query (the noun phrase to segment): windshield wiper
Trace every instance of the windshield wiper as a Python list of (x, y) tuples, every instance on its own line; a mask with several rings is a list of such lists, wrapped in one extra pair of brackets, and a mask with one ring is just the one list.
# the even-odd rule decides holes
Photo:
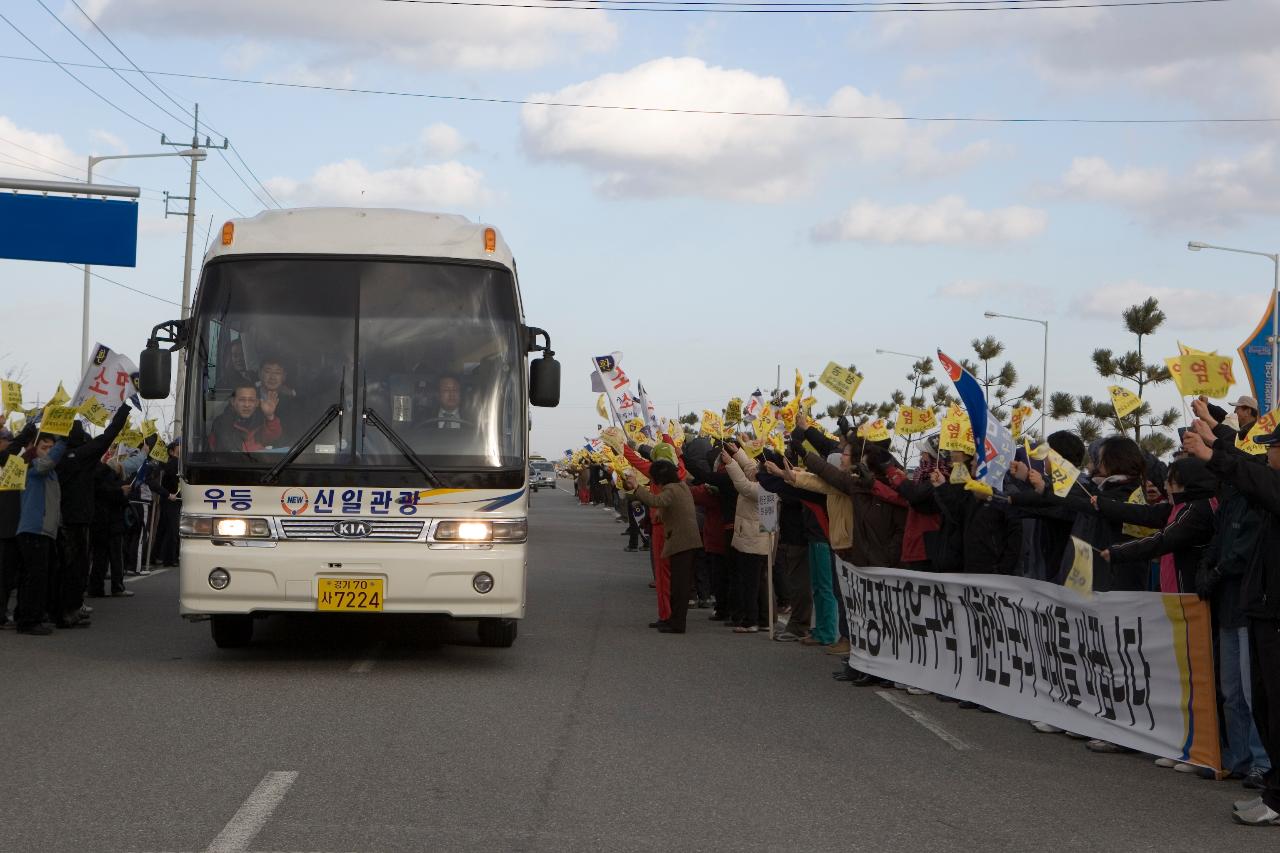
[(363, 411), (364, 419), (375, 426), (410, 463), (426, 478), (430, 485), (436, 488), (443, 488), (443, 483), (439, 478), (423, 461), (403, 439), (400, 435), (392, 429), (375, 410), (366, 406)]
[[(340, 417), (343, 413), (342, 403), (345, 396), (345, 367), (340, 385), (339, 402), (331, 405), (314, 425), (295, 443), (287, 455), (274, 465), (261, 479), (262, 484), (271, 484), (277, 481), (281, 472), (289, 465), (295, 461), (328, 426), (334, 419)], [(341, 422), (339, 428), (339, 450), (341, 446)]]

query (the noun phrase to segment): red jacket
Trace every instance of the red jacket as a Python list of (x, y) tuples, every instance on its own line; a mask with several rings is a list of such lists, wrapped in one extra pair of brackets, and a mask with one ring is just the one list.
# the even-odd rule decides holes
[(702, 532), (704, 550), (708, 553), (724, 555), (727, 551), (726, 528), (720, 496), (704, 485), (691, 487), (695, 505), (704, 508), (704, 522)]

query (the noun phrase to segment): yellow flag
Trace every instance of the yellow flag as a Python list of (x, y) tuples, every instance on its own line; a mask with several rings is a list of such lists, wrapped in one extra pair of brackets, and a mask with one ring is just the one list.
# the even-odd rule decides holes
[(857, 434), (869, 442), (878, 442), (888, 440), (891, 438), (885, 419), (877, 419), (865, 423), (858, 428)]
[(0, 491), (16, 491), (25, 489), (26, 476), (28, 465), (17, 453), (8, 457), (0, 474)]
[(900, 407), (894, 431), (901, 435), (910, 435), (930, 431), (937, 426), (936, 414), (932, 408)]
[(135, 429), (131, 424), (125, 427), (119, 434), (117, 438), (117, 444), (129, 447), (137, 447), (143, 442), (144, 438), (139, 430)]
[(1142, 406), (1142, 399), (1136, 394), (1129, 390), (1117, 385), (1113, 385), (1108, 387), (1116, 414), (1120, 418), (1126, 417)]
[(151, 459), (163, 464), (168, 461), (169, 456), (165, 442), (157, 440), (149, 455)]
[(994, 497), (994, 489), (989, 485), (981, 481), (971, 479), (965, 482), (965, 490), (980, 495), (987, 497)]
[(141, 432), (144, 438), (148, 438), (152, 435), (156, 434), (158, 430), (154, 420), (152, 419), (142, 420), (141, 428)]
[(795, 368), (794, 390), (793, 399), (800, 399), (804, 385), (804, 381), (800, 370)]
[(1179, 341), (1178, 344), (1180, 355), (1217, 355), (1216, 351), (1210, 352), (1198, 350), (1184, 345)]
[(112, 417), (111, 412), (95, 397), (91, 396), (85, 400), (85, 402), (78, 407), (77, 411), (91, 423), (99, 427), (104, 427)]
[(639, 418), (632, 418), (625, 423), (624, 427), (627, 437), (637, 444), (649, 443), (650, 439), (644, 433), (645, 422)]
[(1011, 416), (1010, 430), (1012, 436), (1015, 441), (1021, 437), (1025, 421), (1032, 416), (1034, 410), (1028, 406), (1018, 406), (1013, 409)]
[(1041, 446), (1046, 449), (1049, 468), (1049, 478), (1055, 494), (1059, 497), (1066, 497), (1078, 480), (1080, 473), (1079, 469), (1046, 444)]
[(723, 422), (726, 427), (736, 425), (740, 423), (742, 418), (742, 398), (735, 397), (730, 399), (726, 405)]
[(66, 391), (60, 381), (57, 389), (46, 405), (49, 406), (61, 407), (70, 400), (70, 396)]
[(949, 480), (950, 484), (966, 484), (972, 480), (968, 467), (958, 462), (952, 464)]
[(753, 438), (742, 442), (742, 446), (751, 458), (756, 458), (762, 455), (765, 446), (765, 442), (763, 438)]
[(799, 401), (793, 399), (789, 401), (777, 412), (785, 428), (788, 432), (795, 430), (795, 423), (799, 405)]
[(610, 418), (607, 401), (605, 394), (599, 394), (596, 405), (596, 410), (599, 416), (607, 422)]
[[(1122, 527), (1122, 534), (1136, 538), (1145, 538), (1154, 534), (1158, 531), (1154, 529), (1140, 526), (1132, 523), (1125, 523)], [(1145, 488), (1139, 487), (1133, 491), (1125, 502), (1132, 505), (1147, 505)]]
[(947, 413), (943, 420), (940, 438), (940, 449), (946, 451), (953, 451), (965, 453), (971, 455), (975, 454), (975, 443), (971, 425), (967, 414), (963, 407), (957, 404), (952, 404), (949, 408)]
[(829, 362), (819, 378), (820, 383), (834, 392), (844, 400), (851, 400), (863, 380), (862, 376), (834, 362)]
[(75, 408), (50, 404), (44, 408), (44, 415), (40, 425), (41, 432), (58, 436), (68, 436), (78, 414)]
[(1072, 540), (1074, 552), (1072, 566), (1064, 583), (1065, 587), (1085, 596), (1091, 596), (1093, 592), (1093, 546), (1073, 535)]
[(0, 380), (0, 395), (2, 399), (3, 411), (10, 412), (22, 411), (23, 403), (23, 391), (21, 383), (7, 380)]
[(720, 415), (709, 410), (703, 410), (701, 417), (701, 421), (700, 434), (706, 436), (718, 439), (724, 438), (724, 425)]
[(771, 447), (780, 455), (785, 455), (786, 450), (784, 440), (782, 434), (777, 432), (773, 432), (768, 435), (768, 441)]
[(1184, 396), (1204, 395), (1216, 399), (1226, 398), (1235, 382), (1233, 371), (1233, 358), (1229, 356), (1199, 355), (1184, 355), (1174, 359), (1177, 365), (1175, 380)]

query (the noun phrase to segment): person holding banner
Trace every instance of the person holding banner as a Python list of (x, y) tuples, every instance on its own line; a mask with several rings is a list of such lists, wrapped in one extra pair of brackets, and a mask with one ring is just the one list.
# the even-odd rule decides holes
[(1249, 624), (1253, 716), (1260, 737), (1273, 766), (1264, 776), (1266, 788), (1258, 799), (1238, 803), (1232, 817), (1236, 822), (1256, 826), (1280, 826), (1280, 771), (1275, 764), (1280, 754), (1280, 428), (1253, 440), (1266, 449), (1267, 466), (1252, 464), (1247, 455), (1214, 434), (1208, 422), (1197, 418), (1184, 437), (1183, 447), (1189, 454), (1207, 462), (1209, 470), (1221, 480), (1236, 487), (1263, 516), (1263, 524), (1244, 579), (1241, 599)]
[(56, 469), (66, 450), (66, 441), (58, 436), (41, 433), (23, 456), (28, 464), (26, 483), (22, 495), (17, 537), (21, 558), (17, 581), (18, 590), (15, 620), (17, 633), (44, 637), (53, 631), (44, 624), (49, 602), (48, 590), (61, 514), (61, 492)]

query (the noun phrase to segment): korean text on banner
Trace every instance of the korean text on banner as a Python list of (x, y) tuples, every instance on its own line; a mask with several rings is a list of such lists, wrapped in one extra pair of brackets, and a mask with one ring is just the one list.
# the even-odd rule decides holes
[(1026, 420), (1032, 416), (1035, 410), (1028, 406), (1017, 406), (1012, 411), (1010, 417), (1010, 431), (1012, 436), (1015, 441), (1021, 438)]
[(1273, 292), (1267, 304), (1266, 310), (1251, 335), (1237, 350), (1250, 385), (1252, 396), (1259, 400), (1264, 411), (1280, 407), (1280, 402), (1274, 399), (1274, 374), (1275, 368), (1272, 357), (1272, 346), (1270, 340), (1272, 328), (1275, 293)]
[(1195, 596), (1137, 592), (1107, 592), (1085, 597), (1057, 585), (1013, 576), (922, 573), (889, 568), (858, 568), (837, 559), (838, 574), (847, 610), (851, 647), (850, 666), (872, 675), (981, 705), (1011, 716), (1050, 723), (1060, 728), (1148, 753), (1215, 769), (1221, 767), (1209, 606)]
[(932, 430), (937, 426), (936, 412), (930, 408), (920, 408), (905, 406), (899, 409), (895, 430), (899, 435), (911, 435)]
[(0, 380), (0, 395), (3, 399), (3, 411), (8, 412), (23, 411), (23, 389), (21, 383), (7, 380)]
[(77, 411), (91, 423), (99, 427), (105, 427), (111, 418), (111, 413), (100, 400), (95, 397), (90, 397), (77, 407)]
[(858, 428), (857, 435), (863, 438), (868, 442), (878, 442), (890, 440), (891, 436), (885, 419), (875, 419), (875, 420), (867, 422)]
[(129, 358), (102, 344), (97, 344), (72, 402), (74, 406), (79, 406), (92, 397), (100, 402), (112, 416), (127, 401), (132, 402), (134, 408), (142, 408), (136, 396), (138, 369)]
[(169, 458), (166, 444), (162, 441), (157, 440), (149, 454), (150, 458), (162, 464), (167, 462)]
[(0, 473), (0, 491), (16, 491), (25, 489), (26, 474), (28, 466), (18, 454), (8, 456)]
[(855, 372), (830, 361), (819, 377), (819, 382), (845, 400), (852, 400), (864, 377)]
[(943, 420), (940, 437), (940, 449), (944, 451), (952, 451), (966, 453), (971, 455), (976, 452), (973, 433), (968, 416), (964, 409), (957, 404), (952, 404), (949, 408)]
[(700, 435), (718, 439), (724, 438), (724, 425), (720, 415), (708, 410), (703, 410), (701, 417)]
[(1275, 409), (1260, 417), (1245, 437), (1238, 437), (1236, 443), (1237, 448), (1252, 455), (1261, 455), (1266, 453), (1265, 446), (1257, 444), (1255, 440), (1259, 436), (1268, 434), (1275, 430), (1280, 423), (1280, 409)]
[(759, 531), (765, 533), (772, 533), (778, 529), (779, 517), (779, 506), (778, 495), (761, 489), (758, 498)]
[(1179, 389), (1187, 396), (1202, 395), (1216, 399), (1226, 398), (1235, 382), (1232, 366), (1234, 357), (1197, 354), (1180, 356), (1175, 360), (1178, 367), (1177, 373)]
[(1129, 390), (1117, 385), (1113, 385), (1108, 388), (1110, 393), (1114, 409), (1117, 417), (1122, 418), (1126, 417), (1141, 407), (1142, 403), (1141, 397)]
[(40, 425), (40, 432), (58, 436), (68, 436), (78, 413), (76, 409), (71, 407), (50, 405), (46, 407)]

